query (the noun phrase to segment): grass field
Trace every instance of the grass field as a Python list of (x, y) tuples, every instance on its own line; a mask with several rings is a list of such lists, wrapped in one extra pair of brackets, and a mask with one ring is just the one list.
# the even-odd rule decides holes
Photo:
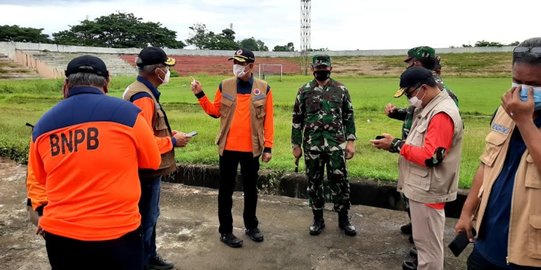
[[(391, 102), (404, 107), (407, 103), (405, 98), (397, 99), (391, 98), (398, 85), (398, 78), (378, 78), (346, 76), (335, 78), (348, 86), (354, 106), (358, 140), (356, 144), (357, 155), (348, 163), (351, 178), (366, 178), (393, 182), (397, 177), (396, 163), (397, 155), (374, 149), (370, 145), (369, 140), (385, 131), (399, 137), (401, 123), (386, 117), (383, 112), (384, 104)], [(62, 98), (61, 92), (62, 80), (0, 80), (0, 154), (25, 162), (30, 129), (24, 126), (26, 122), (35, 123), (41, 115)], [(465, 137), (463, 145), (460, 186), (467, 189), (478, 164), (478, 157), (484, 145), (484, 137), (488, 131), (490, 117), (500, 102), (500, 95), (510, 87), (510, 78), (463, 78), (451, 77), (445, 79), (446, 84), (456, 93), (460, 100), (460, 107), (465, 123)], [(161, 87), (162, 96), (161, 100), (166, 110), (173, 129), (189, 132), (195, 129), (200, 134), (193, 139), (187, 147), (176, 150), (176, 159), (182, 163), (218, 164), (217, 149), (213, 142), (219, 126), (219, 121), (208, 116), (203, 112), (189, 88), (190, 77), (177, 77), (171, 79), (170, 84)], [(268, 164), (264, 164), (261, 168), (282, 171), (292, 171), (294, 167), (290, 149), (291, 113), (294, 97), (299, 86), (311, 79), (307, 76), (285, 76), (281, 82), (273, 77), (268, 78), (273, 92), (275, 107), (275, 144), (273, 148), (273, 160)], [(195, 77), (201, 81), (208, 96), (213, 99), (217, 86), (223, 77), (199, 75)], [(114, 78), (110, 86), (110, 95), (119, 96), (125, 88), (134, 79), (129, 77)]]

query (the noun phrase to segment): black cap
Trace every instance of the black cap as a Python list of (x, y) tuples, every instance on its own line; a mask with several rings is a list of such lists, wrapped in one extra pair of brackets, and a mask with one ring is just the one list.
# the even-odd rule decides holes
[(249, 50), (245, 49), (240, 49), (236, 51), (233, 57), (232, 57), (227, 60), (235, 60), (239, 62), (249, 62), (247, 63), (255, 62), (255, 57), (253, 52)]
[(402, 96), (408, 88), (420, 86), (421, 84), (426, 83), (431, 80), (433, 80), (433, 75), (432, 71), (427, 69), (423, 67), (414, 66), (414, 67), (409, 68), (401, 74), (400, 81), (400, 87), (394, 95), (395, 98)]
[(69, 62), (65, 71), (65, 76), (68, 77), (72, 74), (79, 73), (92, 73), (107, 78), (109, 77), (109, 73), (105, 64), (100, 58), (94, 56), (88, 55), (83, 55), (73, 59)]
[(169, 58), (166, 54), (161, 48), (155, 47), (148, 47), (141, 50), (136, 59), (136, 65), (139, 67), (143, 67), (149, 65), (159, 64), (163, 64), (169, 66), (174, 66), (176, 62), (174, 58)]

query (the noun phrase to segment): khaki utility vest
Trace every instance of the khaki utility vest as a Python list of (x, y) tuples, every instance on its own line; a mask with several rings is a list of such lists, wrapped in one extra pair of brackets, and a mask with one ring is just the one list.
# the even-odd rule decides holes
[[(138, 93), (144, 92), (150, 95), (154, 102), (155, 107), (151, 125), (155, 136), (160, 137), (173, 137), (167, 120), (159, 102), (157, 101), (152, 92), (147, 86), (140, 82), (136, 81), (127, 87), (123, 95), (123, 99), (131, 102), (131, 97)], [(163, 175), (167, 175), (175, 171), (176, 171), (176, 166), (174, 153), (174, 149), (171, 149), (171, 151), (161, 154), (161, 163), (158, 170), (143, 169), (139, 171), (139, 174), (144, 177), (150, 177)]]
[[(251, 94), (250, 119), (251, 123), (252, 152), (254, 157), (260, 156), (264, 148), (264, 122), (266, 111), (266, 102), (267, 82), (254, 78)], [(222, 80), (222, 89), (221, 94), (222, 96), (220, 110), (220, 130), (216, 138), (215, 142), (218, 146), (220, 155), (223, 155), (228, 133), (231, 125), (237, 103), (237, 77)]]
[(442, 91), (437, 95), (421, 110), (417, 109), (414, 113), (414, 120), (409, 135), (404, 143), (415, 146), (422, 146), (425, 138), (428, 126), (433, 116), (441, 112), (446, 113), (452, 120), (454, 124), (453, 138), (452, 142), (451, 149), (446, 152), (445, 157), (441, 163), (433, 167), (429, 167), (421, 166), (407, 160), (401, 155), (399, 158), (399, 170), (398, 191), (403, 193), (409, 199), (422, 203), (432, 203), (447, 202), (455, 200), (457, 196), (463, 132), (463, 123), (457, 107), (455, 103), (449, 96), (446, 91)]
[[(527, 148), (521, 158), (515, 177), (512, 197), (508, 239), (507, 262), (523, 266), (541, 267), (541, 175)], [(484, 164), (483, 183), (479, 193), (480, 201), (478, 210), (474, 216), (476, 223), (476, 230), (479, 231), (493, 186), (503, 167), (508, 150), (511, 136), (516, 124), (500, 106), (491, 124), (491, 130), (485, 138), (486, 144), (485, 149), (479, 160)]]

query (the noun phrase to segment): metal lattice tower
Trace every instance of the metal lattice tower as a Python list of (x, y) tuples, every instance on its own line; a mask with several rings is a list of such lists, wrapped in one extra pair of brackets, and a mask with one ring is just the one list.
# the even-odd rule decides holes
[(308, 69), (308, 52), (311, 48), (311, 43), (310, 45), (311, 39), (311, 0), (301, 0), (301, 23), (300, 30), (301, 40), (300, 49), (304, 64), (304, 74), (307, 75)]
[(307, 52), (311, 47), (311, 43), (310, 45), (311, 39), (311, 0), (301, 0), (301, 27), (300, 25), (301, 42), (300, 46), (301, 52)]

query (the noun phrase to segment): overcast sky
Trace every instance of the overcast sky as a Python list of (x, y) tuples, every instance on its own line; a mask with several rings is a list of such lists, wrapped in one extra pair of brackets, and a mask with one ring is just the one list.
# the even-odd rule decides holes
[[(401, 49), (424, 45), (440, 48), (474, 43), (479, 40), (496, 41), (505, 44), (541, 35), (539, 13), (541, 9), (541, 0), (502, 0), (496, 1), (472, 0), (313, 0), (311, 4), (311, 40), (312, 48), (327, 48), (331, 50)], [(164, 26), (177, 32), (177, 40), (186, 40), (192, 34), (188, 28), (195, 23), (205, 23), (208, 29), (218, 33), (232, 24), (238, 40), (253, 37), (260, 39), (271, 49), (276, 45), (284, 45), (291, 41), (297, 50), (300, 46), (300, 0), (77, 0), (73, 1), (61, 0), (0, 0), (0, 25), (17, 25), (25, 27), (44, 28), (44, 33), (50, 34), (67, 29), (85, 19), (92, 19), (118, 11), (132, 14), (146, 21), (160, 22)]]

